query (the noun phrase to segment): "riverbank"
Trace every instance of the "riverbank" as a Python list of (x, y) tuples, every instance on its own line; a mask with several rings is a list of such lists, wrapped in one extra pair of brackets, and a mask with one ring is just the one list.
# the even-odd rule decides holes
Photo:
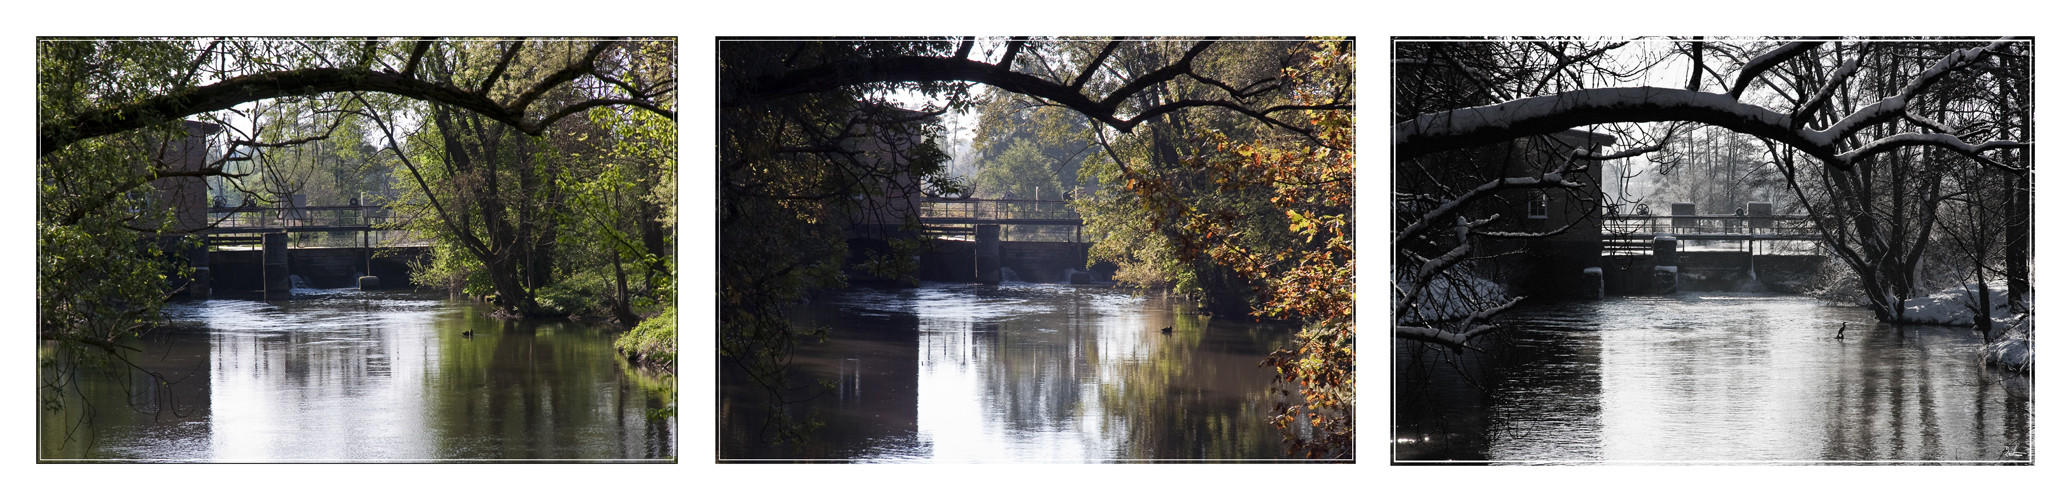
[(672, 306), (658, 314), (645, 320), (613, 342), (614, 347), (632, 363), (650, 365), (673, 373), (677, 352), (677, 331), (676, 308)]
[[(2032, 371), (2034, 358), (2031, 342), (2034, 332), (2033, 323), (2026, 314), (2014, 314), (2008, 302), (2008, 292), (2005, 282), (1989, 282), (1987, 288), (1990, 292), (1993, 323), (1989, 337), (1993, 341), (1979, 348), (1981, 360), (1990, 365), (2017, 372), (2027, 373)], [(1926, 296), (1908, 299), (1901, 314), (1906, 323), (1969, 327), (1980, 330), (1973, 320), (1972, 305), (1978, 303), (1978, 286), (1974, 284), (1933, 293)]]

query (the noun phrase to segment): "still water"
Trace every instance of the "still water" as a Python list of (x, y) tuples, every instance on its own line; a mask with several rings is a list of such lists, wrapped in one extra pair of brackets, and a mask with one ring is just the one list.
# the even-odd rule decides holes
[[(2032, 418), (2028, 378), (1979, 365), (1975, 352), (1981, 340), (1967, 328), (1883, 325), (1861, 308), (1824, 306), (1799, 296), (1688, 293), (1665, 297), (1625, 297), (1598, 301), (1536, 304), (1507, 314), (1506, 342), (1458, 357), (1402, 341), (1396, 343), (1394, 458), (1400, 461), (1806, 463), (2017, 463), (2030, 461)], [(1842, 340), (1833, 338), (1846, 322)]]
[(73, 373), (86, 394), (67, 398), (63, 410), (40, 414), (39, 459), (54, 461), (353, 462), (372, 461), (671, 461), (677, 454), (675, 420), (650, 420), (649, 411), (671, 405), (662, 383), (626, 366), (611, 345), (616, 332), (576, 322), (509, 322), (492, 319), (470, 302), (446, 300), (444, 293), (297, 289), (294, 300), (218, 299), (176, 303), (166, 310), (172, 324), (129, 343), (140, 350), (130, 355), (142, 367), (173, 381), (161, 388), (143, 371), (42, 370), (44, 378)]
[(1270, 460), (1284, 457), (1280, 430), (1269, 424), (1271, 370), (1258, 366), (1265, 355), (1289, 341), (1293, 326), (1205, 317), (1161, 296), (1140, 296), (1107, 287), (1009, 283), (1000, 285), (926, 284), (918, 288), (883, 290), (852, 288), (816, 300), (794, 312), (794, 323), (832, 327), (828, 342), (801, 346), (793, 365), (803, 375), (828, 384), (785, 394), (796, 401), (782, 411), (823, 422), (804, 444), (775, 444), (764, 423), (771, 391), (748, 381), (730, 361), (723, 361), (720, 419), (721, 459), (979, 462), (1092, 462), (1154, 460)]

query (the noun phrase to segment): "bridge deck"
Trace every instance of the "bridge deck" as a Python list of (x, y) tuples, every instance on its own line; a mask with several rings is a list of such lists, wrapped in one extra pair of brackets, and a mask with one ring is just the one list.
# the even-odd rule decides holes
[(1605, 235), (1602, 239), (1607, 242), (1637, 242), (1650, 243), (1658, 234), (1672, 236), (1682, 241), (1818, 241), (1822, 239), (1818, 233), (1666, 233), (1636, 233), (1628, 235)]
[(1075, 226), (1083, 225), (1082, 221), (1078, 219), (1008, 218), (945, 217), (923, 217), (919, 220), (925, 225), (959, 225), (982, 224), (1017, 225), (1052, 225)]
[(1022, 225), (1084, 225), (1070, 201), (1054, 200), (974, 199), (931, 199), (920, 203), (919, 218), (922, 223), (929, 225), (959, 225), (982, 224)]

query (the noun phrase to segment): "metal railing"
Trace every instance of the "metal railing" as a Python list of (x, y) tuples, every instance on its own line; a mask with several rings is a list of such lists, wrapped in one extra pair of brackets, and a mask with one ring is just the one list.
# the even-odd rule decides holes
[(1721, 245), (1754, 251), (1756, 242), (1780, 242), (1766, 247), (1792, 251), (1806, 250), (1799, 247), (1821, 239), (1821, 235), (1808, 214), (1790, 214), (1761, 216), (1728, 214), (1648, 215), (1621, 214), (1604, 216), (1600, 230), (1604, 255), (1643, 254), (1651, 251), (1653, 239), (1659, 234), (1677, 237), (1680, 245), (1719, 250)]
[(412, 246), (426, 244), (424, 240), (410, 236), (407, 231), (380, 227), (398, 220), (393, 210), (381, 205), (340, 206), (262, 207), (251, 206), (210, 208), (207, 222), (212, 225), (205, 231), (210, 237), (213, 246), (244, 246), (248, 242), (230, 235), (245, 235), (272, 232), (290, 232), (290, 247)]
[(1078, 214), (1067, 201), (1049, 200), (991, 200), (969, 199), (961, 200), (933, 199), (922, 202), (920, 206), (920, 218), (925, 223), (949, 223), (958, 224), (981, 223), (1048, 225), (1083, 225)]
[(369, 205), (365, 206), (312, 206), (279, 208), (257, 207), (239, 207), (213, 208), (209, 210), (209, 220), (217, 229), (277, 229), (300, 228), (339, 228), (345, 230), (368, 228), (391, 221), (392, 211), (382, 206)]
[(1787, 238), (1799, 236), (1818, 236), (1812, 220), (1807, 214), (1794, 214), (1759, 216), (1724, 214), (1699, 214), (1695, 215), (1608, 215), (1603, 218), (1602, 233), (1608, 237), (1619, 235), (1645, 235), (1651, 237), (1656, 234), (1743, 236), (1773, 235)]

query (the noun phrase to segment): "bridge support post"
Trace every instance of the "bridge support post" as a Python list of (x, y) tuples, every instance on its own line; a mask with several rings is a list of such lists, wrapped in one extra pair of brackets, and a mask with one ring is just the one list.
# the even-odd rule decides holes
[(262, 233), (263, 264), (262, 277), (265, 292), (287, 292), (291, 286), (287, 240), (287, 233), (283, 232)]
[(1000, 233), (1000, 225), (982, 224), (973, 226), (975, 243), (974, 274), (977, 282), (987, 284), (997, 284), (1001, 282)]
[(1672, 294), (1676, 292), (1677, 285), (1679, 260), (1677, 253), (1677, 238), (1666, 234), (1661, 234), (1654, 237), (1653, 260), (1655, 265), (1653, 269), (1652, 282), (1655, 294)]

